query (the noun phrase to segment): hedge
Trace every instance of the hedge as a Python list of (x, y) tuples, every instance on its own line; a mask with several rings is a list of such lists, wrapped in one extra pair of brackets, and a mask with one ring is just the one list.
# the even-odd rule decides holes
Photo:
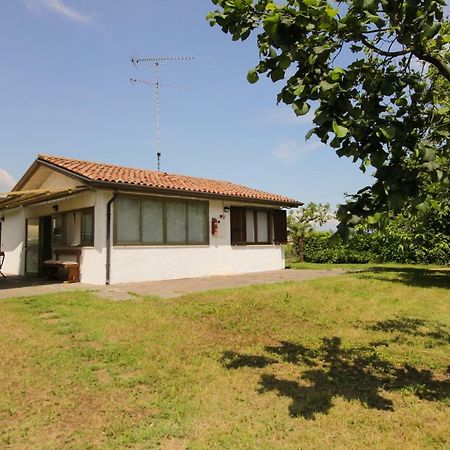
[[(346, 243), (329, 232), (311, 232), (303, 239), (304, 251), (304, 258), (305, 262), (326, 263), (359, 263), (382, 262), (437, 264), (450, 264), (450, 236), (440, 233), (412, 237), (393, 230), (388, 232), (358, 233)], [(299, 241), (293, 241), (293, 247), (296, 255), (300, 257), (300, 245)]]

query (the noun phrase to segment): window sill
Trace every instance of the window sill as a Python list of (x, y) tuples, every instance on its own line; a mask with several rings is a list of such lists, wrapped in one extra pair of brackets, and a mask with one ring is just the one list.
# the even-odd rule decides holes
[(209, 242), (204, 244), (115, 244), (112, 248), (119, 249), (157, 249), (178, 248), (210, 248)]
[(241, 243), (237, 244), (231, 244), (231, 247), (249, 247), (253, 248), (253, 247), (257, 248), (264, 247), (274, 247), (278, 245), (279, 244), (271, 243)]
[(52, 250), (71, 250), (78, 249), (93, 248), (96, 246), (92, 245), (78, 245), (76, 246), (56, 246), (52, 247)]

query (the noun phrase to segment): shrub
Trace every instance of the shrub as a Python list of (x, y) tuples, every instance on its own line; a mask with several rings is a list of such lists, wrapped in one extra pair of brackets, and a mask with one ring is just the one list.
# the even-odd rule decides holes
[[(382, 262), (437, 264), (450, 264), (450, 236), (440, 233), (428, 233), (421, 235), (417, 234), (413, 236), (393, 227), (382, 231), (371, 232), (359, 231), (347, 243), (330, 232), (312, 232), (303, 237), (304, 253), (305, 262), (324, 263), (359, 263)], [(298, 239), (292, 243), (293, 252), (299, 255), (300, 243)]]

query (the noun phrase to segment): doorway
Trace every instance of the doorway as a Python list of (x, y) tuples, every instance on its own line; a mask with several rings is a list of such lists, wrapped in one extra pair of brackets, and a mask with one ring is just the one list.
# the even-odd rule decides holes
[(25, 271), (26, 275), (31, 275), (40, 276), (44, 275), (44, 271), (43, 262), (52, 257), (52, 225), (51, 216), (46, 216), (44, 217), (26, 219), (26, 234), (25, 257)]

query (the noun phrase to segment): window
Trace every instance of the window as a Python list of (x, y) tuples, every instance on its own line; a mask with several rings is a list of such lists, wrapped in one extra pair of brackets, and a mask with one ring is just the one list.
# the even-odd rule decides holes
[(117, 228), (117, 238), (120, 242), (129, 243), (140, 243), (140, 201), (136, 199), (123, 197), (119, 197), (117, 200), (117, 210), (122, 213), (117, 214), (116, 224)]
[(142, 201), (142, 207), (141, 211), (142, 217), (142, 241), (146, 244), (160, 244), (164, 243), (164, 210), (163, 201), (159, 200), (152, 201)]
[(201, 201), (162, 199), (149, 199), (121, 196), (115, 202), (115, 243), (125, 245), (156, 245), (167, 244), (171, 245), (204, 244), (209, 243), (208, 225), (209, 213), (208, 202)]
[(172, 244), (176, 244), (185, 243), (187, 240), (187, 227), (186, 202), (180, 201), (174, 202), (168, 202), (166, 205), (166, 217), (167, 243)]
[(208, 218), (209, 214), (208, 207), (207, 203), (199, 202), (191, 202), (187, 204), (188, 211), (187, 209), (188, 227), (187, 226), (188, 234), (188, 242), (199, 243), (203, 243), (208, 241)]
[(94, 246), (94, 211), (92, 207), (88, 209), (72, 211), (52, 216), (52, 247), (74, 246)]
[(52, 243), (54, 247), (63, 246), (65, 245), (65, 236), (64, 215), (60, 214), (61, 215), (53, 216), (52, 219)]
[(237, 245), (254, 244), (285, 243), (287, 239), (286, 212), (282, 210), (277, 210), (259, 209), (239, 207), (231, 207), (231, 245)]
[(93, 210), (85, 210), (81, 212), (81, 246), (94, 246), (94, 214)]

